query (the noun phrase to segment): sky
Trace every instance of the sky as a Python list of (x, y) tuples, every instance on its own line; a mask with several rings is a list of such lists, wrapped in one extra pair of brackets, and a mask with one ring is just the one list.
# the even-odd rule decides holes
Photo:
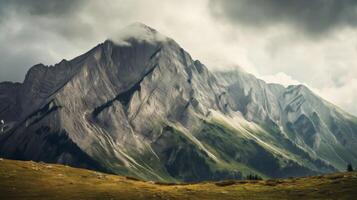
[(85, 52), (106, 39), (115, 37), (123, 27), (135, 22), (141, 22), (176, 40), (194, 59), (198, 59), (212, 70), (227, 70), (239, 67), (268, 82), (280, 83), (286, 86), (290, 84), (305, 84), (322, 97), (351, 113), (357, 115), (357, 0), (194, 0), (79, 0), (0, 0), (0, 81), (13, 81), (22, 82), (28, 69), (38, 63), (52, 65), (63, 59), (71, 59)]

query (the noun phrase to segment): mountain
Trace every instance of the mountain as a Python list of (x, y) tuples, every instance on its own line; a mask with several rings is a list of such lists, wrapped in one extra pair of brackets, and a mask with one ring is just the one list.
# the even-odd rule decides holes
[(211, 72), (199, 60), (193, 60), (191, 56), (173, 40), (164, 36), (155, 30), (143, 24), (137, 23), (126, 28), (114, 39), (105, 41), (84, 54), (69, 61), (63, 60), (54, 66), (36, 65), (29, 70), (23, 83), (0, 82), (0, 119), (4, 121), (0, 135), (0, 157), (58, 163), (150, 180), (170, 182), (190, 182), (231, 178), (240, 178), (252, 173), (265, 177), (285, 177), (309, 175), (344, 170), (347, 163), (357, 163), (357, 118), (348, 114), (322, 99), (302, 85), (285, 87), (275, 84), (268, 84), (241, 70), (222, 72)]

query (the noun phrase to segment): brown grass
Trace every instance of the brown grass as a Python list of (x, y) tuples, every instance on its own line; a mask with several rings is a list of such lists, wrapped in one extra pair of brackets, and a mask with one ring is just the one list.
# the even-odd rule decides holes
[(172, 200), (183, 200), (188, 199), (192, 200), (217, 199), (222, 200), (257, 199), (261, 200), (270, 199), (357, 199), (357, 172), (347, 173), (338, 173), (315, 177), (293, 178), (280, 180), (246, 181), (240, 181), (230, 180), (210, 183), (208, 182), (192, 184), (177, 184), (157, 183), (141, 181), (131, 178), (100, 173), (88, 170), (78, 169), (60, 165), (8, 160), (4, 159), (0, 161), (0, 200), (15, 199), (27, 199), (31, 200), (44, 199), (94, 199), (147, 200), (161, 199)]

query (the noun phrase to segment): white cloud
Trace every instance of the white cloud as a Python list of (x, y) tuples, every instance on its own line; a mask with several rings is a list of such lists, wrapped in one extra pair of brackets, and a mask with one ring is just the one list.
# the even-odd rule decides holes
[(318, 92), (321, 96), (332, 102), (342, 108), (347, 112), (356, 114), (357, 112), (357, 102), (356, 104), (357, 98), (357, 78), (354, 78), (349, 80), (347, 84), (345, 84), (340, 87), (328, 87), (320, 89)]
[(297, 85), (302, 84), (299, 81), (295, 80), (290, 76), (286, 74), (283, 72), (279, 72), (279, 73), (272, 75), (258, 76), (259, 78), (264, 80), (269, 83), (276, 83), (284, 85), (285, 87), (291, 85)]
[(167, 40), (167, 37), (156, 31), (152, 29), (146, 25), (139, 22), (135, 22), (135, 23), (129, 25), (125, 27), (117, 33), (112, 36), (110, 36), (110, 39), (114, 41), (116, 43), (122, 45), (131, 45), (126, 41), (130, 38), (134, 38), (140, 42), (145, 41), (151, 43), (153, 43), (157, 41), (163, 41)]

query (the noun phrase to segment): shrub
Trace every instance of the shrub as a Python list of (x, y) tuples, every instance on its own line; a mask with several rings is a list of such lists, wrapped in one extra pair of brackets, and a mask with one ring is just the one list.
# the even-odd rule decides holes
[(347, 166), (347, 171), (350, 172), (354, 171), (353, 168), (352, 164), (350, 162)]
[(255, 174), (255, 175), (250, 174), (245, 178), (248, 180), (261, 180), (263, 179), (259, 176)]

